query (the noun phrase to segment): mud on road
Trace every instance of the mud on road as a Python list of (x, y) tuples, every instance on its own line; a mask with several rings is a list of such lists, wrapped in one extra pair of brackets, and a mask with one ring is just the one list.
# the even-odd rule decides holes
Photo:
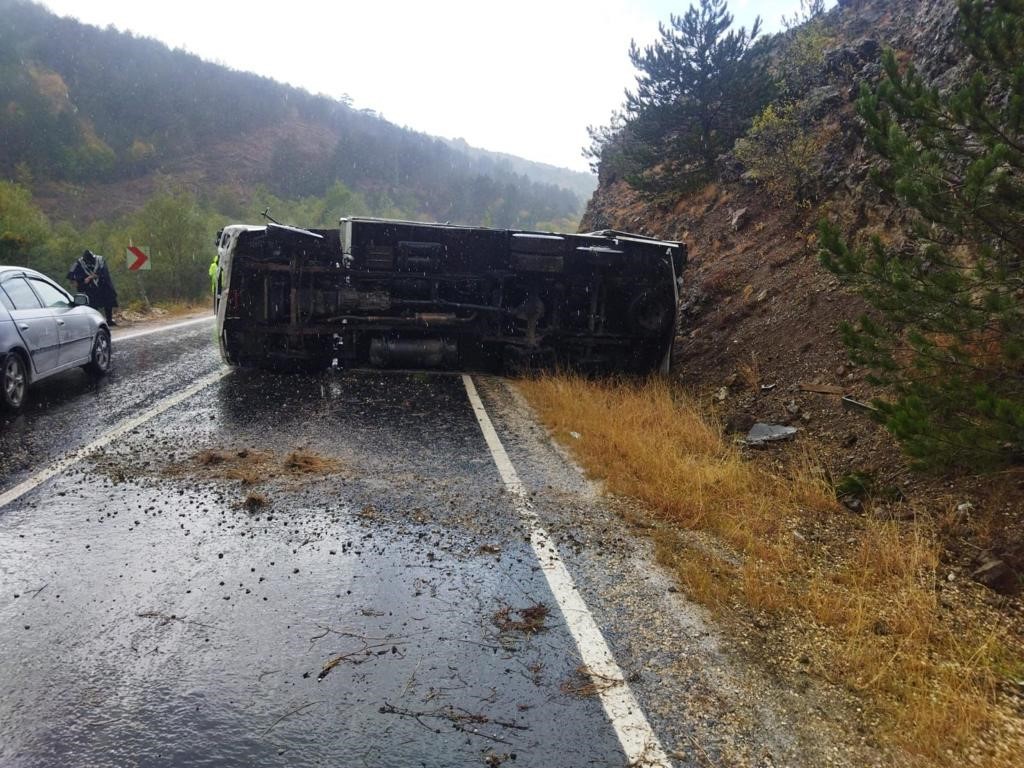
[[(458, 376), (340, 373), (293, 378), (236, 370), (0, 508), (0, 764), (7, 766), (91, 765), (617, 766), (651, 764), (646, 756), (627, 756), (601, 702), (604, 688), (628, 687), (673, 765), (812, 765), (873, 763), (871, 751), (844, 732), (837, 715), (817, 714), (813, 692), (787, 693), (736, 661), (705, 620), (652, 565), (645, 544), (630, 534), (612, 507), (556, 450), (505, 381), (476, 377), (480, 394), (536, 513), (621, 669), (621, 678), (591, 675), (531, 541), (531, 529), (499, 473)], [(122, 378), (111, 381), (106, 396), (143, 378), (154, 383), (147, 403), (217, 367), (207, 336), (198, 331), (188, 339), (145, 350), (146, 363), (126, 352)], [(90, 422), (90, 395), (66, 395), (65, 411), (41, 409), (13, 430), (38, 437), (38, 447), (0, 481), (5, 490), (60, 454), (40, 431), (47, 424), (77, 423), (61, 445), (88, 442), (119, 417)]]

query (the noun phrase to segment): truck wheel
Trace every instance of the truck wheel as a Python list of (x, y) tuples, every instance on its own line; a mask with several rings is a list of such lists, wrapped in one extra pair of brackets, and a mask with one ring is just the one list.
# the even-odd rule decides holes
[(106, 375), (110, 367), (112, 355), (110, 333), (105, 329), (101, 328), (97, 333), (93, 345), (90, 362), (83, 366), (87, 373), (97, 377), (101, 377)]
[(219, 337), (219, 344), (222, 360), (229, 365), (244, 367), (244, 362), (241, 358), (240, 350), (242, 346), (239, 342), (237, 336), (233, 333), (229, 335), (226, 330), (221, 330)]
[(7, 355), (0, 370), (0, 401), (7, 410), (14, 411), (19, 411), (25, 401), (28, 388), (28, 377), (24, 359), (17, 352), (12, 352)]

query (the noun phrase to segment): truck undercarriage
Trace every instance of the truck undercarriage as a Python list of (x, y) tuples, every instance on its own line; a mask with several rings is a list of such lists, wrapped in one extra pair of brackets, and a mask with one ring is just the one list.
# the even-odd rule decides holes
[(650, 371), (666, 364), (677, 322), (678, 279), (686, 259), (685, 245), (614, 232), (562, 235), (371, 219), (343, 219), (338, 230), (302, 230), (277, 225), (225, 228), (220, 253), (218, 323), (222, 352), (229, 363), (280, 368), (321, 367), (428, 368), (514, 372), (562, 367), (591, 372)]

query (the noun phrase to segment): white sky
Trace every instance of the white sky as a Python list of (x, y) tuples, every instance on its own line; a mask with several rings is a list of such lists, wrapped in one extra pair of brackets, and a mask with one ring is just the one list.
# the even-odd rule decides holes
[[(322, 0), (177, 0), (173, 3), (132, 0), (41, 0), (57, 14), (154, 38), (239, 70), (250, 71), (336, 98), (349, 93), (356, 107), (374, 109), (393, 122), (434, 135), (465, 138), (472, 145), (580, 170), (588, 166), (579, 151), (587, 142), (586, 125), (604, 123), (623, 100), (623, 90), (635, 82), (628, 56), (629, 40), (644, 44), (656, 38), (658, 22), (687, 9), (687, 0), (524, 0), (501, 4), (484, 0), (361, 0), (357, 2)], [(759, 13), (768, 32), (780, 29), (780, 17), (799, 9), (799, 0), (734, 0), (728, 4), (738, 22), (748, 26)]]

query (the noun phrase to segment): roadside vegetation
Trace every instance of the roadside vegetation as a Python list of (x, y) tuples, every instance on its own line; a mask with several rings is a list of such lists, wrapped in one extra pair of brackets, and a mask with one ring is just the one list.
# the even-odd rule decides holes
[[(169, 183), (135, 212), (81, 226), (61, 221), (51, 221), (37, 204), (29, 187), (16, 182), (0, 180), (0, 264), (25, 266), (37, 269), (64, 285), (66, 272), (86, 247), (107, 257), (122, 308), (144, 313), (152, 306), (171, 308), (206, 303), (211, 288), (207, 268), (215, 252), (214, 235), (227, 222), (261, 223), (265, 208), (276, 220), (312, 227), (335, 227), (342, 212), (348, 215), (406, 216), (406, 212), (390, 207), (376, 208), (360, 195), (338, 181), (323, 195), (290, 200), (276, 197), (264, 188), (251, 191), (248, 200), (227, 187), (196, 194)], [(149, 272), (129, 273), (125, 253), (128, 244), (148, 247), (153, 266)]]
[(941, 570), (940, 520), (885, 514), (868, 504), (863, 515), (854, 515), (836, 502), (836, 490), (808, 455), (776, 463), (769, 452), (752, 459), (741, 445), (727, 439), (713, 418), (680, 389), (665, 380), (604, 382), (560, 375), (517, 383), (550, 431), (611, 494), (639, 499), (655, 518), (640, 525), (651, 535), (658, 560), (675, 574), (687, 595), (711, 609), (721, 621), (764, 628), (765, 656), (782, 674), (808, 672), (850, 690), (874, 713), (872, 736), (923, 765), (1017, 765), (1024, 741), (1005, 693), (1024, 672), (1024, 651), (1011, 623), (997, 611), (967, 601)]
[[(168, 191), (154, 196), (138, 212), (110, 221), (99, 221), (79, 229), (66, 222), (52, 222), (33, 201), (30, 191), (17, 183), (0, 181), (0, 264), (24, 266), (43, 272), (62, 285), (67, 285), (66, 275), (74, 261), (87, 249), (106, 256), (122, 309), (136, 304), (140, 309), (154, 303), (193, 303), (205, 299), (210, 290), (207, 269), (214, 249), (213, 236), (224, 218), (192, 194)], [(148, 247), (152, 260), (152, 270), (133, 274), (127, 270), (125, 252), (129, 244)]]

